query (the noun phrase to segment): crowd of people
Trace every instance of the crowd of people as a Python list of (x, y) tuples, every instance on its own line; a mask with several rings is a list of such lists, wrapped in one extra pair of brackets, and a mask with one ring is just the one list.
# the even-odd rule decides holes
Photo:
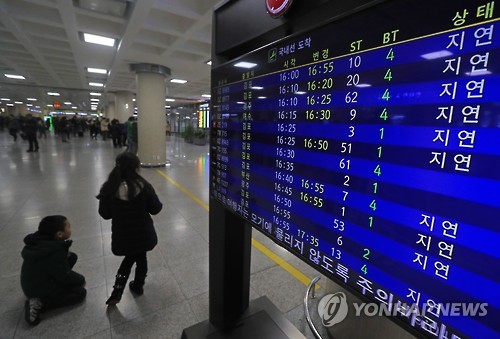
[(114, 148), (127, 147), (127, 151), (137, 154), (137, 121), (136, 117), (132, 116), (123, 124), (117, 119), (100, 118), (88, 119), (83, 117), (73, 116), (69, 118), (66, 116), (54, 116), (50, 119), (43, 120), (41, 117), (33, 117), (32, 113), (25, 116), (15, 116), (11, 114), (7, 116), (0, 116), (0, 132), (7, 128), (15, 143), (20, 138), (29, 142), (29, 147), (27, 152), (38, 152), (39, 148), (38, 138), (47, 138), (47, 133), (52, 130), (55, 135), (61, 138), (61, 142), (69, 142), (72, 137), (84, 137), (85, 133), (89, 133), (91, 139), (96, 140), (100, 137), (105, 141), (111, 137)]

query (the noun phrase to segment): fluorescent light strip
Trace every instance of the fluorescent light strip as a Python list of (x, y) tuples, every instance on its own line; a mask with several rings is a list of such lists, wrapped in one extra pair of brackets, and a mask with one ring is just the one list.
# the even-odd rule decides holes
[(11, 74), (4, 74), (5, 77), (13, 79), (18, 79), (25, 80), (26, 78), (24, 76)]
[(90, 92), (89, 94), (93, 96), (100, 96), (103, 94), (96, 92)]
[(97, 35), (87, 33), (83, 33), (84, 40), (85, 42), (97, 44), (112, 47), (114, 47), (115, 43), (115, 39)]
[(28, 101), (37, 101), (37, 99), (35, 98), (27, 98)]
[(453, 55), (453, 53), (447, 50), (440, 50), (442, 51), (438, 51), (425, 54), (421, 55), (422, 58), (429, 60), (436, 59), (448, 56)]
[(254, 67), (258, 65), (257, 64), (243, 61), (241, 62), (239, 62), (233, 65), (236, 67), (245, 68), (249, 69)]
[(201, 97), (210, 98), (211, 98), (211, 95), (207, 94), (202, 94)]
[(104, 85), (103, 83), (91, 82), (87, 83), (91, 86), (99, 87), (103, 87)]
[(175, 99), (167, 98), (164, 100), (170, 102), (175, 102)]
[(60, 93), (54, 92), (47, 92), (48, 95), (53, 96), (60, 96)]
[(183, 84), (188, 82), (186, 81), (188, 80), (176, 79), (171, 79), (170, 82), (175, 83)]
[(87, 71), (90, 73), (107, 74), (108, 71), (105, 69), (95, 68), (87, 67)]

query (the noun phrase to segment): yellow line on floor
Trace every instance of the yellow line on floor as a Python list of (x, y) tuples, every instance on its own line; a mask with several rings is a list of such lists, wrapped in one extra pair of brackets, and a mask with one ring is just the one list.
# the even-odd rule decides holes
[[(308, 286), (311, 280), (312, 279), (308, 277), (292, 265), (254, 238), (252, 238), (252, 245), (270, 259), (276, 263), (295, 278), (306, 286)], [(209, 211), (209, 206), (202, 201), (192, 193), (185, 188), (165, 173), (158, 169), (155, 171), (165, 178), (176, 187), (196, 202), (206, 210)], [(317, 289), (319, 286), (317, 284)]]
[(175, 186), (189, 197), (192, 199), (206, 210), (209, 211), (209, 206), (206, 204), (195, 195), (189, 191), (165, 173), (157, 169), (156, 172), (163, 176), (165, 178)]

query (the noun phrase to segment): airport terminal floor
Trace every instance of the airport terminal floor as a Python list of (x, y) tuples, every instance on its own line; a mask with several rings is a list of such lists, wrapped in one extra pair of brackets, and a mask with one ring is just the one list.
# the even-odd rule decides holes
[[(115, 275), (122, 258), (111, 254), (111, 222), (100, 217), (97, 211), (98, 201), (95, 197), (114, 164), (114, 157), (125, 149), (113, 148), (111, 140), (93, 140), (88, 136), (72, 138), (67, 144), (53, 134), (40, 141), (40, 152), (27, 153), (27, 142), (19, 139), (15, 142), (5, 129), (0, 134), (0, 338), (26, 338), (30, 337), (57, 338), (180, 338), (183, 329), (208, 319), (208, 232), (209, 162), (208, 147), (185, 143), (180, 137), (172, 136), (167, 141), (167, 155), (170, 165), (162, 168), (143, 168), (140, 173), (152, 184), (165, 207), (154, 219), (159, 242), (155, 249), (148, 253), (149, 269), (143, 296), (134, 297), (127, 288), (120, 303), (115, 307), (107, 308), (105, 302), (111, 293)], [(66, 215), (71, 224), (73, 244), (71, 248), (80, 258), (73, 269), (86, 277), (87, 298), (82, 304), (43, 313), (40, 324), (31, 328), (24, 320), (24, 296), (20, 286), (21, 251), (24, 236), (35, 231), (42, 217), (54, 214)], [(306, 323), (303, 308), (303, 299), (308, 279), (320, 274), (253, 229), (250, 296), (251, 300), (265, 295), (307, 338), (314, 338)]]

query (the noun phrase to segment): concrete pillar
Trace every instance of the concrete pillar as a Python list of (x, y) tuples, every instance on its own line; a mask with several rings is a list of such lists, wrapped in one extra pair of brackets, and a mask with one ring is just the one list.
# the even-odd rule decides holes
[(134, 115), (134, 105), (133, 100), (134, 96), (132, 92), (120, 91), (115, 93), (115, 117), (122, 123), (126, 122), (130, 116)]
[(138, 109), (138, 155), (141, 161), (141, 166), (146, 167), (158, 167), (167, 165), (166, 154), (166, 146), (165, 127), (166, 123), (165, 114), (166, 77), (170, 75), (170, 69), (164, 66), (148, 64), (133, 64), (130, 69), (136, 72), (136, 88), (137, 86), (136, 102)]

